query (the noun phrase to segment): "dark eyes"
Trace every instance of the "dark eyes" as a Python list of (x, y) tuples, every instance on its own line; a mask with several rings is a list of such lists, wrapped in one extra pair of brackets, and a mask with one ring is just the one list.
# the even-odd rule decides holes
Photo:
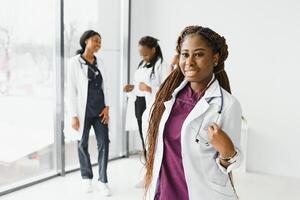
[(195, 56), (197, 57), (201, 57), (205, 54), (201, 52), (197, 53), (195, 53)]
[[(204, 53), (200, 52), (198, 53), (194, 53), (194, 57), (198, 58), (196, 57), (200, 57), (204, 56)], [(185, 58), (188, 58), (190, 54), (188, 53), (183, 52), (182, 54), (181, 52), (181, 56)]]
[(189, 57), (189, 54), (187, 53), (181, 53), (181, 56), (185, 58)]

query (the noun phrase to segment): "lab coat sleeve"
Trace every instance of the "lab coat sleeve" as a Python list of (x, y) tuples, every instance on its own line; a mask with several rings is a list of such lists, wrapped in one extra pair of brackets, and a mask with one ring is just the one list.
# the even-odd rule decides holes
[(235, 149), (237, 153), (237, 160), (226, 168), (221, 165), (220, 160), (217, 156), (216, 161), (216, 162), (221, 171), (226, 174), (239, 167), (242, 161), (241, 142), (241, 124), (242, 116), (241, 107), (238, 101), (234, 98), (232, 105), (226, 110), (224, 112), (223, 120), (221, 124), (221, 127), (224, 132), (230, 137), (234, 145)]
[(148, 137), (147, 136), (149, 125), (150, 119), (152, 112), (152, 107), (155, 101), (155, 99), (152, 99), (151, 103), (150, 101), (149, 104), (147, 106), (145, 111), (144, 112), (142, 116), (142, 130), (144, 138)]
[(163, 63), (161, 76), (162, 82), (169, 76), (171, 69), (171, 68), (170, 64), (166, 63)]
[(125, 126), (125, 130), (128, 131), (139, 131), (137, 121), (135, 115), (135, 103), (136, 97), (134, 93), (132, 92), (128, 92), (127, 94), (126, 92), (127, 100), (126, 113)]
[[(136, 96), (136, 91), (138, 90), (137, 86), (138, 88), (138, 83), (135, 79), (135, 78), (133, 78), (133, 80), (132, 85), (133, 83), (134, 87), (132, 91), (127, 93), (128, 98), (129, 97), (132, 96)], [(136, 71), (135, 70), (134, 75), (133, 77), (135, 77), (135, 74), (138, 72)]]
[(150, 86), (152, 90), (151, 94), (147, 95), (146, 100), (146, 104), (149, 105), (154, 101), (156, 94), (158, 91), (160, 87), (160, 86), (164, 81), (167, 78), (168, 74), (168, 69), (167, 65), (163, 62), (163, 63), (159, 65), (160, 66), (156, 68), (156, 79), (159, 79), (155, 81), (152, 82), (155, 83), (150, 85), (152, 86)]
[(78, 93), (76, 83), (76, 78), (75, 67), (77, 67), (75, 64), (73, 59), (70, 59), (67, 66), (68, 66), (68, 80), (67, 86), (69, 101), (69, 108), (70, 116), (73, 117), (78, 116), (77, 103), (77, 97)]
[[(138, 126), (137, 121), (135, 115), (135, 105), (136, 97), (137, 85), (137, 81), (133, 78), (133, 83), (132, 83), (134, 86), (133, 90), (130, 92), (126, 92), (127, 103), (126, 110), (126, 115), (125, 130), (128, 131), (138, 131)], [(135, 76), (137, 72), (136, 70), (135, 73), (133, 77), (135, 77)]]
[(159, 89), (160, 85), (164, 82), (167, 77), (169, 73), (168, 72), (168, 67), (167, 67), (168, 65), (167, 64), (163, 62), (158, 69), (159, 74), (158, 75), (159, 81), (159, 85), (155, 85), (154, 88), (154, 94), (156, 94)]

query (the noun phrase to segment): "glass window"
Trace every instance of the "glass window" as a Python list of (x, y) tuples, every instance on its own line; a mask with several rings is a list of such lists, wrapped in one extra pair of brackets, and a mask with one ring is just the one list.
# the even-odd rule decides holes
[(8, 186), (49, 172), (55, 170), (54, 153), (53, 145), (54, 141), (53, 118), (54, 115), (53, 108), (55, 100), (54, 95), (53, 59), (54, 45), (54, 26), (50, 26), (54, 23), (54, 1), (50, 0), (28, 0), (24, 1), (12, 0), (1, 1), (0, 12), (0, 189)]

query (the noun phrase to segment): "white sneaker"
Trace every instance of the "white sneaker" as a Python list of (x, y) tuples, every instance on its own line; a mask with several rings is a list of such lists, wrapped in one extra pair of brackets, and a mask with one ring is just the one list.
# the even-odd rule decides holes
[(99, 187), (100, 193), (104, 196), (110, 196), (111, 194), (110, 188), (109, 187), (107, 183), (103, 183), (99, 181)]
[(91, 193), (93, 190), (92, 183), (92, 179), (83, 179), (83, 186), (85, 193)]

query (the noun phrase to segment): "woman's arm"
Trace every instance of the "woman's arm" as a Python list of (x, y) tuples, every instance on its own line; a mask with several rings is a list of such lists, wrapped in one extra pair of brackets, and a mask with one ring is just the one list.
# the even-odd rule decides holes
[(68, 90), (69, 102), (70, 113), (71, 117), (78, 117), (77, 102), (77, 97), (78, 93), (76, 84), (76, 80), (75, 67), (77, 67), (75, 64), (73, 59), (71, 58), (68, 63), (68, 82), (67, 86)]
[(218, 156), (216, 160), (217, 163), (220, 167), (225, 173), (229, 173), (232, 169), (236, 168), (241, 164), (242, 160), (242, 154), (240, 149), (241, 127), (241, 108), (239, 103), (235, 98), (232, 104), (227, 110), (222, 111), (222, 120), (220, 126), (223, 128), (221, 128), (215, 123), (208, 127), (208, 136), (211, 143), (218, 152)]
[(71, 124), (72, 128), (78, 131), (80, 127), (80, 124), (78, 116), (77, 103), (77, 97), (78, 93), (77, 91), (76, 82), (75, 67), (77, 67), (75, 64), (73, 59), (70, 59), (68, 63), (68, 77), (67, 84), (69, 99), (69, 109), (70, 115), (72, 118)]
[(108, 85), (106, 75), (107, 75), (106, 71), (104, 67), (104, 64), (102, 59), (98, 57), (97, 60), (100, 72), (101, 72), (102, 76), (102, 88), (104, 96), (104, 102), (105, 106), (104, 108), (99, 115), (100, 119), (101, 117), (101, 122), (104, 124), (108, 124), (109, 120), (109, 110), (110, 100), (108, 90)]

